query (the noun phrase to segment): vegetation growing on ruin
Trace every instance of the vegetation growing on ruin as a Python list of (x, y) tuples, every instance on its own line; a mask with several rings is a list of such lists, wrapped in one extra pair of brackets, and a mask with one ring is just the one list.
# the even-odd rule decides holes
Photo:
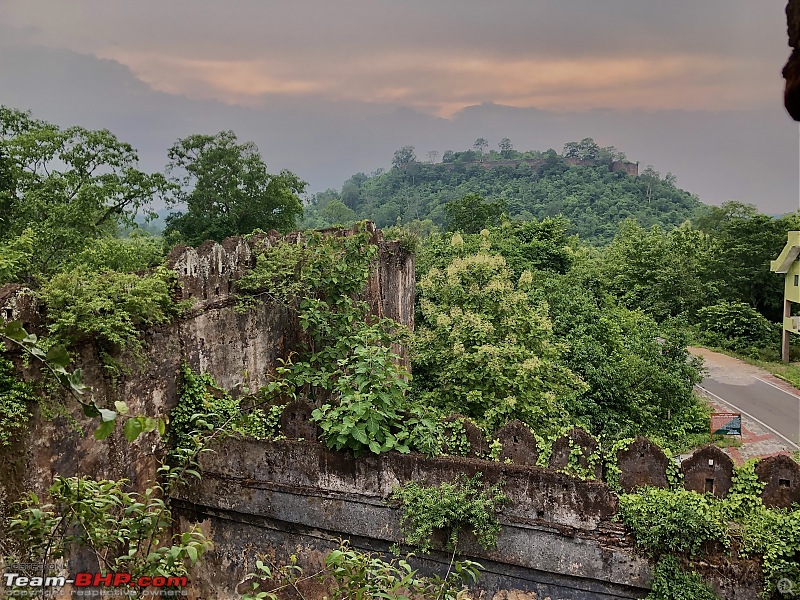
[(32, 386), (21, 381), (17, 376), (12, 362), (5, 357), (6, 345), (0, 340), (0, 447), (8, 446), (23, 429), (30, 416), (29, 411), (29, 406), (34, 400)]
[(445, 577), (434, 576), (423, 576), (409, 564), (411, 556), (390, 558), (387, 562), (377, 553), (357, 551), (347, 541), (343, 541), (338, 549), (332, 550), (325, 558), (325, 568), (309, 576), (296, 564), (296, 556), (292, 556), (287, 564), (275, 565), (266, 555), (255, 562), (256, 569), (245, 577), (246, 592), (241, 596), (242, 600), (277, 600), (282, 591), (292, 589), (302, 598), (303, 583), (310, 579), (331, 579), (330, 598), (337, 600), (368, 600), (374, 598), (398, 599), (413, 598), (420, 600), (469, 600), (465, 593), (469, 585), (475, 584), (480, 574), (481, 565), (473, 561), (452, 561)]
[(80, 267), (56, 275), (43, 286), (39, 295), (47, 310), (48, 330), (54, 341), (72, 347), (88, 342), (94, 343), (98, 350), (106, 355), (123, 350), (129, 350), (135, 355), (140, 355), (142, 347), (141, 330), (147, 327), (168, 322), (178, 314), (179, 308), (173, 299), (175, 274), (162, 267), (145, 276), (112, 271), (96, 272), (84, 267)]
[(490, 549), (496, 546), (497, 537), (500, 532), (500, 524), (496, 516), (508, 499), (502, 491), (502, 484), (486, 485), (481, 481), (481, 473), (470, 478), (460, 473), (452, 482), (444, 482), (437, 486), (421, 484), (411, 480), (393, 491), (391, 499), (398, 501), (402, 512), (401, 523), (405, 543), (415, 547), (424, 553), (430, 552), (435, 532), (441, 532), (444, 536), (446, 549), (456, 552), (461, 534), (465, 531), (471, 533), (479, 545), (485, 549)]
[(674, 556), (667, 555), (656, 563), (653, 573), (652, 590), (644, 600), (719, 600), (719, 596), (703, 581), (701, 576), (695, 572), (685, 570)]
[[(741, 557), (760, 556), (765, 584), (763, 598), (772, 598), (782, 579), (794, 582), (800, 580), (800, 511), (764, 507), (761, 498), (762, 485), (754, 472), (754, 461), (735, 469), (733, 486), (724, 500), (710, 494), (702, 495), (681, 489), (668, 489), (644, 488), (636, 493), (620, 495), (619, 519), (633, 532), (637, 543), (656, 559), (678, 554), (693, 560), (701, 559), (706, 553), (720, 549), (732, 550)], [(686, 584), (691, 589), (693, 578), (689, 577)]]

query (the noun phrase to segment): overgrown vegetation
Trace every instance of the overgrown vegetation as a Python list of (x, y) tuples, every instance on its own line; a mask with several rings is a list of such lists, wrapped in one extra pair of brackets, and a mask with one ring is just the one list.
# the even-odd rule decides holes
[(0, 447), (7, 446), (14, 440), (18, 433), (24, 429), (30, 417), (28, 406), (36, 400), (31, 386), (19, 380), (17, 376), (12, 362), (5, 357), (6, 345), (0, 340)]
[(481, 480), (481, 474), (477, 473), (472, 479), (460, 474), (451, 482), (444, 482), (437, 486), (425, 486), (411, 480), (395, 490), (390, 498), (399, 501), (402, 512), (401, 525), (406, 543), (416, 547), (422, 552), (429, 552), (435, 532), (442, 532), (445, 537), (446, 548), (455, 552), (458, 546), (460, 534), (465, 530), (470, 532), (482, 548), (489, 549), (494, 547), (501, 528), (496, 515), (508, 498), (502, 493), (502, 483), (487, 487)]
[[(104, 572), (129, 573), (133, 582), (142, 576), (163, 577), (176, 582), (172, 587), (180, 587), (179, 580), (187, 576), (190, 569), (211, 544), (197, 527), (175, 534), (169, 533), (176, 523), (168, 504), (168, 489), (155, 482), (141, 494), (130, 491), (127, 480), (95, 480), (89, 477), (58, 477), (48, 491), (53, 503), (43, 504), (33, 492), (22, 502), (18, 515), (10, 521), (10, 533), (20, 539), (18, 546), (24, 552), (16, 559), (50, 566), (54, 560), (67, 556), (74, 546), (90, 551)], [(173, 484), (179, 474), (165, 467), (160, 474)], [(132, 590), (136, 597), (142, 596), (143, 589)], [(50, 575), (50, 571), (38, 574), (43, 577)]]
[(90, 341), (103, 353), (107, 355), (122, 350), (130, 350), (136, 357), (142, 351), (141, 328), (168, 322), (178, 314), (178, 307), (173, 299), (174, 274), (163, 267), (145, 276), (111, 271), (103, 272), (94, 272), (83, 266), (54, 276), (42, 289), (40, 296), (47, 310), (49, 332), (58, 343), (71, 346)]
[(325, 568), (312, 575), (305, 575), (300, 567), (296, 565), (296, 557), (292, 556), (287, 564), (278, 566), (264, 557), (256, 561), (256, 571), (248, 574), (246, 578), (247, 591), (242, 595), (242, 600), (277, 600), (283, 590), (292, 589), (302, 598), (302, 585), (306, 580), (327, 578), (333, 581), (329, 590), (331, 600), (367, 600), (378, 598), (402, 600), (410, 598), (421, 600), (468, 600), (467, 587), (475, 583), (479, 577), (481, 565), (470, 560), (452, 561), (445, 578), (435, 575), (431, 577), (422, 576), (408, 563), (413, 555), (409, 555), (404, 558), (393, 558), (387, 562), (376, 553), (361, 552), (354, 549), (344, 540), (338, 549), (332, 551), (325, 557)]
[(369, 317), (369, 305), (360, 298), (376, 256), (377, 246), (368, 243), (368, 233), (363, 229), (355, 235), (340, 237), (312, 233), (299, 244), (281, 243), (261, 249), (254, 269), (240, 280), (240, 289), (256, 296), (266, 296), (295, 310), (301, 327), (307, 333), (309, 341), (285, 367), (278, 370), (279, 380), (289, 394), (303, 391), (320, 406), (312, 414), (322, 429), (325, 442), (331, 448), (378, 453), (393, 450), (408, 452), (412, 446), (425, 451), (430, 446), (424, 433), (433, 426), (410, 401), (406, 394), (410, 376), (390, 346), (406, 338), (404, 328), (392, 320)]
[[(580, 142), (568, 143), (560, 156), (555, 150), (519, 152), (515, 150), (485, 154), (474, 150), (443, 153), (443, 162), (432, 164), (418, 160), (412, 147), (405, 147), (396, 153), (392, 168), (386, 171), (380, 169), (369, 176), (361, 172), (349, 178), (339, 190), (330, 189), (315, 195), (306, 207), (305, 226), (322, 227), (335, 224), (348, 224), (360, 219), (371, 219), (381, 228), (399, 224), (429, 224), (440, 229), (464, 227), (464, 223), (458, 220), (463, 214), (472, 225), (460, 231), (474, 233), (489, 225), (499, 212), (507, 212), (512, 219), (526, 221), (562, 215), (570, 219), (572, 231), (591, 243), (606, 243), (612, 239), (620, 223), (630, 216), (647, 227), (655, 224), (673, 228), (689, 218), (700, 205), (697, 197), (677, 187), (673, 174), (663, 176), (651, 167), (644, 169), (638, 178), (609, 170), (613, 157), (621, 157), (617, 149), (601, 148), (589, 138)], [(482, 197), (474, 212), (453, 210), (470, 194)], [(570, 166), (565, 158), (577, 158), (573, 146), (583, 146), (579, 154), (584, 160), (595, 161), (593, 166)], [(512, 160), (486, 169), (485, 161)], [(475, 216), (487, 216), (490, 220), (477, 226)], [(524, 164), (524, 160), (539, 161), (534, 165)]]
[[(754, 461), (736, 469), (733, 486), (726, 498), (721, 499), (709, 494), (702, 495), (680, 489), (667, 490), (646, 488), (635, 493), (620, 495), (619, 517), (634, 534), (638, 545), (644, 548), (656, 559), (677, 553), (697, 560), (710, 550), (735, 548), (738, 555), (745, 557), (760, 556), (765, 583), (763, 598), (770, 598), (778, 591), (781, 580), (797, 583), (800, 579), (800, 511), (768, 508), (762, 504), (760, 495), (763, 487), (754, 473)], [(676, 591), (680, 577), (675, 577), (671, 587), (664, 582), (654, 586), (654, 593), (659, 589)], [(685, 578), (686, 590), (694, 590), (696, 577)], [(677, 564), (671, 559), (665, 566), (659, 565), (661, 569), (674, 570)], [(666, 594), (664, 598), (679, 597)]]
[(719, 596), (708, 586), (696, 572), (684, 570), (674, 556), (668, 555), (657, 562), (653, 574), (652, 588), (645, 600), (719, 600)]

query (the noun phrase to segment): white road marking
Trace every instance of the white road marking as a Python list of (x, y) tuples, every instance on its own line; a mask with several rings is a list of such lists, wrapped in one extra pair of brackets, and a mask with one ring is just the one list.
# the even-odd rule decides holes
[(782, 439), (795, 449), (800, 451), (800, 445), (794, 442), (762, 421), (712, 392), (706, 388), (698, 384), (697, 387), (716, 399), (718, 401), (732, 408), (751, 419), (757, 423), (770, 431)]
[(782, 388), (771, 382), (766, 380), (759, 377), (752, 376), (757, 380), (770, 386), (778, 390), (787, 394), (800, 401), (800, 396)]

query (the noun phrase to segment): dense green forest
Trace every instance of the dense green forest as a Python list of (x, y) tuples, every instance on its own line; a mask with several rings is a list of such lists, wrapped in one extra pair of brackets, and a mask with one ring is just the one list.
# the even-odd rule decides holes
[[(312, 196), (307, 205), (304, 226), (321, 227), (368, 218), (383, 228), (397, 224), (419, 223), (418, 227), (452, 228), (446, 206), (468, 194), (476, 194), (501, 204), (511, 219), (522, 221), (563, 215), (571, 221), (571, 230), (587, 242), (600, 244), (610, 241), (622, 221), (632, 217), (644, 226), (659, 225), (668, 228), (676, 226), (692, 216), (701, 205), (697, 197), (677, 187), (675, 177), (669, 173), (663, 177), (652, 167), (647, 167), (636, 177), (611, 169), (612, 162), (626, 158), (613, 147), (601, 148), (590, 138), (566, 144), (561, 155), (551, 149), (545, 152), (518, 152), (510, 148), (510, 141), (504, 138), (499, 152), (484, 153), (479, 139), (474, 150), (444, 153), (442, 163), (418, 161), (412, 147), (405, 147), (395, 152), (392, 168), (387, 171), (378, 171), (369, 176), (359, 173), (349, 178), (339, 190), (327, 190)], [(585, 166), (569, 165), (567, 159), (576, 159), (593, 163)]]
[[(51, 405), (54, 387), (21, 380), (8, 357), (12, 350), (38, 362), (97, 420), (96, 439), (103, 440), (119, 425), (131, 442), (142, 432), (158, 430), (168, 441), (171, 452), (149, 498), (159, 498), (196, 467), (196, 458), (211, 434), (271, 440), (279, 436), (278, 419), (287, 399), (308, 397), (328, 448), (363, 453), (418, 451), (430, 455), (467, 453), (464, 427), (446, 418), (455, 411), (471, 419), (489, 438), (502, 425), (516, 418), (535, 431), (544, 462), (554, 439), (575, 425), (587, 429), (609, 453), (646, 434), (669, 452), (684, 452), (707, 441), (710, 410), (692, 392), (702, 377), (702, 363), (687, 352), (687, 343), (702, 343), (761, 358), (774, 358), (779, 347), (782, 278), (769, 272), (769, 262), (784, 246), (787, 231), (800, 228), (799, 215), (771, 218), (740, 202), (709, 208), (649, 168), (636, 178), (609, 168), (621, 153), (586, 140), (568, 144), (562, 153), (517, 153), (506, 139), (495, 153), (478, 140), (473, 151), (444, 153), (442, 164), (420, 164), (409, 146), (397, 152), (391, 171), (351, 178), (340, 191), (319, 193), (304, 208), (300, 199), (306, 184), (289, 171), (270, 175), (253, 143), (240, 143), (233, 132), (183, 138), (167, 151), (164, 173), (140, 171), (135, 150), (109, 132), (60, 127), (6, 107), (0, 113), (0, 284), (24, 283), (45, 309), (39, 338), (15, 322), (0, 326), (0, 449), (27, 427), (34, 404)], [(175, 300), (175, 275), (162, 264), (174, 243), (194, 244), (252, 231), (345, 223), (371, 217), (417, 258), (416, 330), (412, 332), (389, 320), (370, 317), (368, 305), (359, 298), (378, 252), (364, 229), (343, 238), (307, 230), (298, 242), (255, 247), (256, 262), (236, 284), (241, 311), (256, 302), (278, 302), (292, 312), (305, 332), (303, 344), (278, 367), (271, 382), (241, 402), (219, 389), (207, 375), (183, 368), (179, 403), (168, 419), (129, 414), (124, 401), (99, 407), (86, 393), (69, 357), (90, 341), (112, 380), (124, 375), (144, 350), (143, 328), (181, 319), (190, 307)], [(208, 545), (199, 530), (161, 539), (160, 529), (174, 527), (168, 508), (137, 502), (120, 481), (99, 485), (83, 478), (86, 492), (140, 519), (142, 536), (164, 540), (161, 553), (131, 553), (126, 559), (142, 573), (185, 573)], [(629, 526), (644, 536), (656, 519), (675, 525), (670, 503), (681, 502), (697, 521), (709, 518), (708, 504), (696, 507), (676, 490), (665, 497), (622, 495)], [(795, 517), (776, 517), (753, 499), (714, 513), (716, 531), (727, 531), (728, 521), (754, 519), (759, 532), (751, 546), (766, 554), (782, 528), (800, 528)], [(53, 525), (66, 518), (31, 497), (11, 530), (40, 542), (29, 551), (50, 552)], [(150, 212), (154, 198), (177, 208), (161, 238), (136, 225), (136, 216)], [(52, 496), (86, 509), (77, 480), (59, 479)], [(792, 556), (770, 559), (766, 589), (797, 566)], [(393, 343), (404, 343), (412, 356), (410, 374), (390, 349)], [(540, 167), (501, 165), (487, 169), (476, 162), (542, 160)], [(96, 535), (116, 531), (116, 519), (91, 524)], [(690, 589), (704, 589), (697, 578), (665, 577), (666, 588), (674, 578)], [(102, 512), (70, 512), (69, 519), (96, 519)], [(572, 461), (566, 470), (577, 477), (592, 477)], [(568, 166), (569, 158), (596, 161), (594, 166)], [(657, 509), (647, 517), (638, 512), (651, 502)], [(497, 447), (483, 457), (498, 460)]]
[[(600, 148), (589, 138), (566, 146), (562, 154), (517, 153), (506, 139), (498, 152), (485, 153), (483, 143), (467, 153), (447, 153), (441, 165), (419, 164), (408, 146), (397, 152), (392, 171), (345, 184), (340, 201), (328, 198), (328, 208), (339, 202), (351, 213), (370, 206), (371, 190), (432, 188), (446, 180), (481, 181), (504, 191), (499, 195), (468, 193), (448, 199), (456, 190), (428, 196), (451, 233), (437, 233), (436, 223), (420, 219), (387, 229), (386, 235), (399, 237), (417, 252), (418, 330), (410, 341), (414, 378), (406, 395), (423, 406), (466, 413), (488, 431), (515, 417), (546, 433), (579, 423), (595, 434), (656, 435), (676, 450), (688, 442), (685, 434), (704, 431), (704, 417), (691, 392), (700, 372), (681, 349), (691, 340), (767, 358), (775, 356), (781, 311), (781, 279), (768, 271), (769, 260), (780, 252), (788, 231), (800, 226), (796, 214), (777, 219), (760, 214), (754, 207), (736, 203), (707, 208), (674, 186), (673, 178), (647, 174), (637, 177), (609, 171), (611, 161), (625, 158), (615, 148)], [(287, 231), (298, 225), (304, 183), (291, 173), (269, 174), (254, 144), (240, 143), (232, 132), (186, 137), (168, 150), (164, 173), (145, 173), (137, 168), (136, 151), (109, 132), (59, 127), (3, 107), (0, 152), (1, 180), (0, 281), (26, 283), (47, 309), (49, 336), (68, 347), (92, 338), (109, 361), (122, 349), (139, 351), (139, 328), (172, 320), (181, 312), (168, 293), (173, 276), (159, 265), (174, 242), (194, 244), (260, 228)], [(526, 196), (513, 192), (519, 169), (485, 168), (469, 164), (481, 160), (543, 160), (543, 168), (527, 175), (532, 189), (545, 184), (566, 189), (578, 183), (609, 208), (622, 188), (653, 197), (651, 226), (632, 216), (605, 214), (601, 231), (592, 225), (592, 244), (573, 232), (595, 222), (593, 217), (572, 221), (562, 215), (533, 219), (513, 210)], [(169, 216), (164, 237), (152, 237), (134, 223), (157, 197), (186, 211)], [(353, 293), (365, 269), (345, 262), (339, 281), (357, 277), (347, 290), (331, 289), (324, 296)], [(239, 286), (253, 291), (278, 276), (268, 271), (257, 278), (263, 262)], [(337, 344), (354, 334), (338, 326), (317, 345)], [(494, 376), (470, 380), (482, 364), (497, 365)], [(599, 161), (597, 166), (566, 166), (565, 158)], [(306, 222), (319, 213), (322, 194), (306, 212)], [(323, 306), (329, 317), (343, 307)], [(347, 324), (364, 308), (353, 306)], [(389, 339), (373, 330), (368, 339)], [(648, 385), (630, 385), (638, 377)]]

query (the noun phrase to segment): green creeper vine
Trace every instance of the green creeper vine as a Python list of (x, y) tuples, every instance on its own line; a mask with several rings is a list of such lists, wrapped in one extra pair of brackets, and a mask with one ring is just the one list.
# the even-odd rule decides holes
[(0, 340), (0, 447), (9, 445), (19, 431), (23, 430), (29, 418), (28, 405), (36, 400), (31, 386), (21, 381), (15, 376), (13, 364), (2, 355), (6, 349), (4, 344)]
[(635, 440), (635, 438), (627, 438), (613, 441), (610, 446), (604, 450), (605, 461), (604, 468), (605, 482), (616, 492), (622, 492), (619, 481), (620, 471), (617, 461), (617, 456), (619, 452), (626, 450)]
[(285, 404), (269, 405), (273, 386), (265, 386), (254, 398), (260, 403), (248, 412), (242, 410), (241, 403), (217, 385), (212, 376), (207, 373), (195, 373), (185, 362), (181, 368), (181, 378), (178, 402), (170, 414), (170, 445), (174, 448), (186, 447), (198, 430), (206, 432), (220, 432), (225, 435), (234, 434), (255, 439), (275, 439), (280, 436), (279, 423)]
[[(725, 549), (735, 548), (740, 557), (760, 557), (765, 584), (762, 597), (769, 598), (781, 591), (781, 581), (789, 581), (796, 590), (800, 582), (800, 510), (772, 509), (764, 506), (760, 497), (763, 487), (754, 472), (755, 460), (735, 469), (732, 489), (723, 500), (709, 494), (703, 495), (681, 489), (668, 490), (651, 488), (644, 488), (633, 494), (619, 494), (620, 509), (617, 517), (634, 533), (637, 544), (656, 558), (674, 554), (696, 557), (701, 557), (708, 544), (721, 544)], [(688, 598), (693, 596), (667, 596), (663, 598)]]
[(720, 600), (717, 595), (702, 579), (697, 573), (685, 571), (674, 556), (668, 554), (657, 563), (653, 572), (653, 579), (651, 591), (644, 600)]
[(472, 479), (460, 474), (453, 482), (444, 482), (438, 486), (425, 486), (411, 481), (394, 490), (391, 499), (399, 501), (402, 511), (401, 525), (406, 543), (417, 547), (423, 553), (429, 552), (434, 532), (443, 531), (447, 538), (447, 548), (455, 551), (461, 531), (466, 527), (484, 549), (494, 548), (500, 529), (497, 514), (508, 499), (502, 491), (502, 483), (487, 487), (481, 481), (481, 474), (477, 473)]
[[(583, 479), (595, 479), (597, 466), (602, 465), (602, 455), (599, 443), (593, 452), (588, 455), (585, 454), (583, 448), (575, 444), (575, 441), (570, 437), (568, 438), (570, 450), (567, 465), (562, 471), (576, 477)], [(581, 464), (581, 459), (586, 460), (586, 465)]]

